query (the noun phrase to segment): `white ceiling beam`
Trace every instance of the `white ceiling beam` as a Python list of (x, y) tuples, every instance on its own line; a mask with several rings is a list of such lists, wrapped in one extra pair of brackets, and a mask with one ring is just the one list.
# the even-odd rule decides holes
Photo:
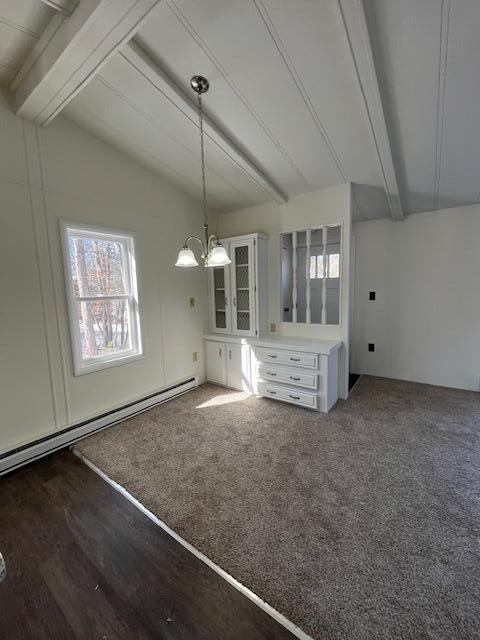
[(69, 16), (71, 15), (76, 5), (73, 0), (39, 0), (42, 2), (57, 11), (59, 11)]
[[(198, 116), (196, 104), (139, 45), (132, 40), (119, 54), (157, 91), (196, 125), (198, 127)], [(271, 199), (280, 204), (287, 202), (287, 197), (281, 190), (254, 162), (246, 153), (238, 147), (208, 115), (204, 113), (204, 131), (206, 136), (215, 144), (267, 194)]]
[(391, 215), (394, 220), (404, 219), (404, 214), (401, 202), (398, 185), (383, 107), (364, 10), (361, 0), (337, 0), (341, 17), (365, 107), (378, 158)]
[(123, 45), (133, 36), (147, 16), (161, 0), (80, 0), (70, 16), (60, 11), (55, 15), (30, 55), (20, 69), (13, 81), (11, 87), (14, 94), (17, 114), (43, 125), (51, 121), (68, 103), (98, 72), (119, 49)]

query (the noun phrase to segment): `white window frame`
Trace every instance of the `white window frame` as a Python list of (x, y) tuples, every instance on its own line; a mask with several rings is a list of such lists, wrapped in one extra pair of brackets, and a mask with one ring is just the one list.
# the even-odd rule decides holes
[[(65, 274), (74, 375), (77, 376), (138, 360), (144, 357), (142, 338), (139, 296), (137, 276), (135, 237), (134, 233), (104, 228), (65, 221), (60, 221), (62, 240)], [(102, 240), (109, 240), (121, 243), (127, 257), (125, 267), (129, 291), (125, 294), (93, 296), (77, 296), (74, 291), (69, 244), (69, 239), (71, 235)], [(88, 358), (83, 357), (81, 349), (81, 337), (78, 319), (77, 303), (82, 301), (101, 300), (111, 300), (126, 299), (129, 305), (129, 315), (131, 322), (129, 328), (132, 347), (127, 351)]]

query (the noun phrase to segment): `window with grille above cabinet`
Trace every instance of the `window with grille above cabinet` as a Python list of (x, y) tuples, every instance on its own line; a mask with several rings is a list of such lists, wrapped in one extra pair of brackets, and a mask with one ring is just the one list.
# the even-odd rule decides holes
[(341, 225), (283, 233), (280, 237), (281, 267), (281, 317), (283, 322), (290, 323), (321, 324), (338, 325), (340, 321), (341, 261)]

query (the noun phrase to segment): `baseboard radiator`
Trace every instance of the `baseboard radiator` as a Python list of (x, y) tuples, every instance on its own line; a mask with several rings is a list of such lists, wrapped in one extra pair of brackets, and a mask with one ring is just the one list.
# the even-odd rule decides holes
[(85, 437), (108, 427), (180, 395), (198, 386), (199, 382), (198, 377), (192, 377), (182, 382), (151, 395), (75, 425), (69, 427), (33, 442), (0, 455), (0, 476), (10, 472), (37, 459), (49, 454), (57, 450), (64, 448)]

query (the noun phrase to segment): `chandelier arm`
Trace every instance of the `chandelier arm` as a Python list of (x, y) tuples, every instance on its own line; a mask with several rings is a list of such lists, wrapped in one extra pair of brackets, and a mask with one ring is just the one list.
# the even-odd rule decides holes
[(220, 242), (219, 237), (215, 234), (211, 234), (208, 238), (208, 243), (207, 245), (209, 250), (211, 245), (216, 246), (220, 244)]
[(192, 240), (195, 240), (200, 243), (200, 244), (202, 248), (202, 257), (206, 256), (208, 252), (208, 245), (206, 249), (205, 244), (205, 242), (201, 239), (196, 236), (190, 236), (186, 238), (184, 243), (183, 248), (186, 249), (190, 248), (188, 243)]

